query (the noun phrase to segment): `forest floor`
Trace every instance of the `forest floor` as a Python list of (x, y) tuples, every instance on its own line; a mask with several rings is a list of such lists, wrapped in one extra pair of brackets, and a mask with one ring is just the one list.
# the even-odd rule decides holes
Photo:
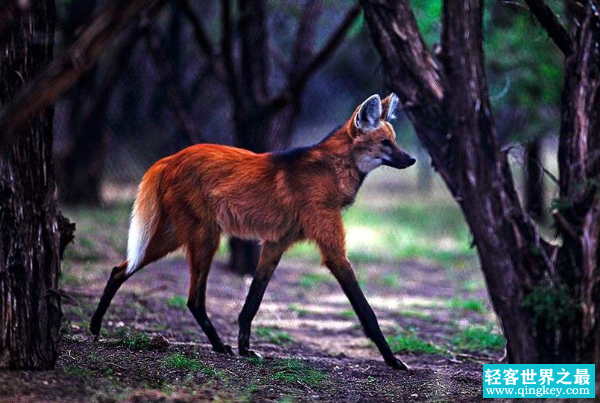
[[(96, 342), (86, 329), (112, 267), (123, 259), (129, 204), (116, 202), (100, 210), (78, 209), (65, 212), (78, 224), (76, 244), (70, 248), (65, 261), (61, 287), (74, 301), (63, 305), (65, 317), (57, 367), (52, 371), (0, 372), (0, 402), (292, 402), (313, 401), (336, 402), (482, 402), (482, 363), (499, 362), (504, 354), (504, 340), (499, 331), (460, 213), (443, 198), (409, 198), (400, 203), (396, 194), (383, 195), (385, 187), (372, 187), (379, 190), (379, 198), (363, 197), (345, 215), (350, 256), (361, 283), (393, 350), (413, 368), (410, 373), (390, 369), (384, 364), (373, 344), (366, 339), (350, 306), (335, 280), (318, 262), (318, 257), (309, 245), (301, 245), (285, 255), (270, 284), (253, 327), (251, 347), (263, 355), (262, 360), (215, 354), (186, 306), (189, 271), (183, 254), (175, 254), (144, 269), (129, 280), (117, 295), (106, 316), (101, 338)], [(221, 337), (236, 350), (237, 320), (251, 279), (233, 275), (225, 269), (226, 253), (223, 249), (213, 264), (208, 285), (208, 312)]]

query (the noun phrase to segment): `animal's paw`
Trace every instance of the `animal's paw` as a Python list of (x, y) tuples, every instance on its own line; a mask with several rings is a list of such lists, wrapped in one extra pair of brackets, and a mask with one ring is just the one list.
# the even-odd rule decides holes
[(401, 360), (397, 358), (393, 357), (392, 359), (386, 360), (387, 364), (394, 369), (407, 371), (411, 371), (410, 367)]
[(243, 357), (253, 358), (257, 359), (262, 360), (263, 357), (260, 354), (253, 350), (247, 349), (240, 351), (240, 355), (245, 356)]
[(101, 321), (96, 320), (92, 319), (91, 322), (89, 329), (95, 340), (98, 340), (100, 332), (101, 326)]
[(232, 347), (229, 345), (224, 345), (220, 347), (213, 347), (213, 351), (217, 352), (217, 353), (229, 355), (234, 355), (234, 353)]

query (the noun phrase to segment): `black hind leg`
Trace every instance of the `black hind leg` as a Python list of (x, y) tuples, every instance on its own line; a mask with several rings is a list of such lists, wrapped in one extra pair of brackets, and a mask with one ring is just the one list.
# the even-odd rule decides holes
[(208, 276), (213, 258), (218, 248), (220, 233), (216, 230), (210, 231), (204, 227), (194, 239), (193, 244), (188, 245), (188, 258), (190, 270), (190, 286), (187, 306), (211, 343), (214, 351), (226, 354), (233, 355), (232, 348), (228, 345), (224, 344), (213, 325), (206, 311), (206, 289)]
[(123, 262), (120, 266), (114, 267), (105, 288), (97, 308), (91, 319), (90, 328), (91, 333), (98, 338), (100, 331), (103, 317), (107, 310), (113, 298), (121, 286), (130, 276), (126, 275), (127, 262)]

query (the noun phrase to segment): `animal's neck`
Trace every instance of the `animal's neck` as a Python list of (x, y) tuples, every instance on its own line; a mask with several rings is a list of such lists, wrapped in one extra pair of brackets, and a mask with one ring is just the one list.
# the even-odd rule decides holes
[(348, 132), (347, 127), (343, 126), (323, 141), (313, 147), (314, 155), (321, 159), (332, 166), (338, 181), (339, 190), (347, 197), (353, 200), (359, 189), (366, 175), (359, 170), (354, 159), (352, 152), (352, 139)]

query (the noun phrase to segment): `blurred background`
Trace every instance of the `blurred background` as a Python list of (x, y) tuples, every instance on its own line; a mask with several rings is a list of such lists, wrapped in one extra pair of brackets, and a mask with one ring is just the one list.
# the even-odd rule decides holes
[[(66, 250), (61, 285), (79, 304), (65, 307), (64, 341), (70, 354), (62, 354), (59, 365), (68, 374), (111, 377), (114, 371), (143, 373), (138, 380), (126, 380), (135, 387), (181, 385), (189, 365), (204, 380), (229, 384), (216, 378), (229, 367), (192, 343), (208, 345), (186, 307), (188, 281), (185, 258), (179, 252), (133, 277), (118, 295), (107, 316), (104, 336), (114, 343), (90, 348), (85, 342), (90, 319), (111, 267), (124, 260), (129, 216), (138, 183), (146, 170), (157, 160), (198, 142), (229, 144), (261, 152), (313, 144), (348, 119), (358, 104), (374, 93), (387, 95), (380, 62), (359, 8), (354, 3), (325, 0), (288, 0), (260, 2), (198, 1), (170, 1), (143, 14), (121, 34), (101, 59), (56, 106), (54, 143), (61, 209), (77, 226), (75, 243)], [(415, 381), (414, 391), (426, 382), (433, 395), (444, 397), (443, 385), (468, 383), (473, 397), (481, 386), (481, 363), (502, 360), (505, 343), (489, 300), (470, 234), (460, 210), (435, 172), (405, 116), (400, 111), (395, 126), (399, 145), (417, 158), (418, 164), (402, 172), (384, 166), (368, 176), (355, 204), (344, 213), (349, 256), (393, 350), (409, 363), (435, 368)], [(562, 63), (558, 51), (524, 6), (512, 1), (486, 2), (484, 43), (492, 104), (500, 138), (510, 157), (522, 198), (532, 216), (543, 224), (556, 193), (555, 179)], [(324, 363), (323, 350), (336, 359), (359, 356), (379, 361), (377, 350), (363, 336), (353, 311), (332, 276), (320, 264), (315, 247), (300, 243), (287, 252), (269, 288), (254, 327), (253, 340), (257, 349), (274, 355), (312, 357), (314, 362)], [(230, 343), (236, 336), (236, 319), (249, 284), (247, 276), (256, 260), (256, 245), (223, 239), (209, 282), (208, 310), (215, 325)], [(70, 46), (104, 0), (60, 0), (56, 51)], [(440, 35), (441, 1), (411, 0), (427, 45), (436, 53)], [(165, 336), (179, 350), (155, 356), (142, 352), (155, 335)], [(367, 379), (380, 390), (412, 394), (390, 376), (385, 385)], [(246, 370), (236, 375), (248, 389), (254, 382)], [(97, 358), (115, 353), (121, 369)], [(210, 370), (183, 360), (200, 355)], [(145, 357), (161, 363), (157, 367), (134, 361)], [(561, 1), (549, 1), (554, 10), (563, 13)], [(279, 372), (279, 361), (272, 361), (269, 368)], [(461, 363), (459, 372), (448, 363)]]
[[(224, 23), (220, 1), (168, 2), (165, 6), (140, 17), (115, 43), (100, 61), (56, 107), (55, 142), (61, 203), (68, 208), (105, 209), (118, 204), (130, 205), (141, 177), (153, 162), (199, 141), (237, 145), (259, 152), (315, 143), (348, 118), (356, 106), (372, 93), (387, 94), (378, 59), (361, 14), (348, 3), (323, 0), (268, 1), (264, 10), (234, 10), (234, 22)], [(562, 83), (560, 54), (521, 4), (500, 1), (487, 4), (485, 50), (487, 54), (490, 91), (500, 136), (516, 163), (515, 174), (521, 184), (523, 199), (532, 215), (543, 220), (554, 191), (552, 177), (543, 173), (542, 164), (553, 173), (559, 115), (559, 96)], [(358, 199), (383, 210), (380, 214), (360, 210), (361, 203), (348, 212), (350, 252), (363, 254), (370, 249), (377, 258), (449, 256), (473, 253), (459, 211), (430, 167), (429, 157), (421, 148), (409, 123), (401, 112), (395, 125), (399, 144), (419, 159), (416, 167), (400, 172), (384, 167), (369, 177)], [(103, 0), (84, 1), (59, 1), (58, 50), (67, 47), (90, 20)], [(439, 40), (441, 2), (413, 0), (416, 16), (428, 46), (435, 49)], [(444, 208), (443, 218), (454, 214), (455, 230), (432, 218), (431, 203)], [(391, 233), (385, 236), (381, 223), (388, 223)], [(323, 58), (317, 66), (310, 66), (316, 55)], [(223, 40), (224, 27), (230, 27), (228, 41)], [(562, 10), (561, 2), (551, 2), (554, 10)], [(273, 112), (264, 110), (281, 100)], [(352, 231), (354, 221), (362, 231)], [(117, 240), (123, 251), (125, 238)]]

